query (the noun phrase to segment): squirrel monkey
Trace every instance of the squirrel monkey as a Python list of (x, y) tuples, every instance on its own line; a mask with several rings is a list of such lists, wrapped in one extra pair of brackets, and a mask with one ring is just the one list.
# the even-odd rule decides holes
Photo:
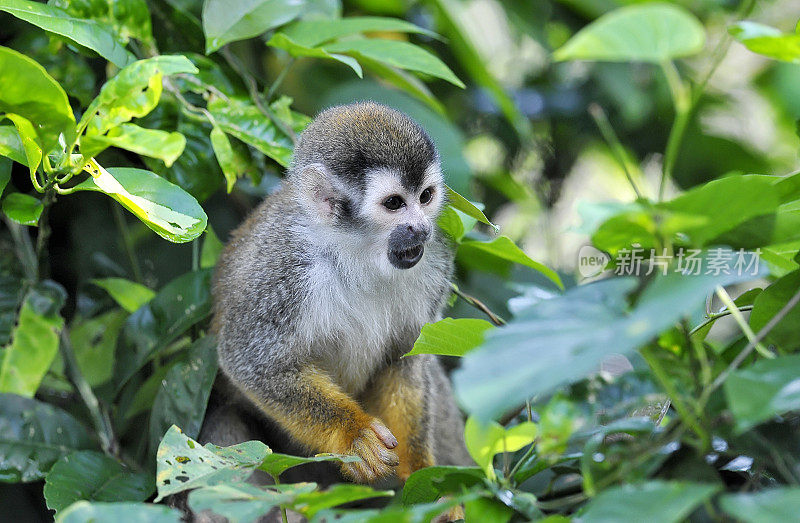
[(408, 116), (382, 105), (367, 102), (331, 108), (319, 114), (301, 135), (285, 180), (234, 233), (217, 266), (213, 290), (220, 366), (229, 389), (225, 394), (241, 399), (213, 400), (201, 437), (222, 445), (257, 436), (277, 451), (312, 454), (327, 452), (359, 455), (361, 461), (341, 464), (341, 472), (353, 481), (370, 483), (393, 476), (404, 482), (413, 471), (434, 464), (470, 464), (462, 438), (463, 424), (447, 379), (437, 359), (428, 355), (400, 358), (411, 349), (424, 324), (438, 320), (449, 292), (453, 261), (451, 249), (435, 224), (446, 197), (437, 149), (426, 132)]

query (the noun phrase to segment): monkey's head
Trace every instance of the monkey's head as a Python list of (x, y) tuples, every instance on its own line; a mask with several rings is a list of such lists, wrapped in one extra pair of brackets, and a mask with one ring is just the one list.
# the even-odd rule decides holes
[(426, 243), (431, 237), (444, 200), (444, 184), (438, 154), (430, 137), (416, 122), (404, 114), (379, 104), (366, 102), (327, 109), (315, 118), (300, 137), (289, 172), (288, 181), (299, 189), (299, 196), (307, 211), (322, 227), (329, 227), (331, 234), (345, 234), (351, 236), (353, 248), (368, 249), (378, 256), (381, 264), (387, 262), (394, 269), (411, 269), (422, 259)]

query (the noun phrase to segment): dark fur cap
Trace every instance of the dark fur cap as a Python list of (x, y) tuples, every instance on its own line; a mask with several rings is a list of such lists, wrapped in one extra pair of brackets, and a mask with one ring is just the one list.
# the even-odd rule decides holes
[(425, 169), (433, 162), (438, 160), (438, 155), (431, 139), (421, 126), (403, 113), (374, 102), (360, 102), (352, 104), (333, 107), (321, 112), (302, 133), (296, 147), (290, 171), (295, 172), (312, 163), (320, 163), (349, 185), (357, 187), (363, 191), (366, 185), (365, 173), (371, 169), (385, 167), (396, 169), (400, 172), (402, 184), (411, 191), (418, 191), (423, 181)]

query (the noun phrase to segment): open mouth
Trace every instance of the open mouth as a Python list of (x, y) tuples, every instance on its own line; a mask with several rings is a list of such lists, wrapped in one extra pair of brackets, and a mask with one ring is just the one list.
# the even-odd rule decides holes
[(389, 257), (390, 263), (397, 268), (404, 269), (410, 268), (417, 264), (422, 257), (424, 250), (423, 244), (418, 245), (404, 250), (391, 250), (389, 253)]

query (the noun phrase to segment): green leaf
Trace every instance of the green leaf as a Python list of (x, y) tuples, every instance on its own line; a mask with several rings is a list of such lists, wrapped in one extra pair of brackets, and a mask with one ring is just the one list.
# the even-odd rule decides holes
[(202, 18), (203, 28), (206, 38), (206, 54), (210, 54), (228, 43), (253, 37), (280, 26), (294, 19), (304, 11), (304, 3), (293, 0), (238, 0), (234, 2), (223, 0), (205, 0), (203, 7)]
[(722, 509), (735, 519), (748, 523), (762, 523), (768, 521), (790, 521), (795, 519), (800, 511), (800, 488), (792, 487), (779, 487), (775, 488), (768, 488), (761, 492), (725, 494), (720, 497), (720, 505)]
[(135, 521), (139, 523), (181, 523), (181, 511), (162, 505), (123, 502), (111, 503), (80, 501), (70, 506), (56, 517), (56, 523), (78, 523), (112, 521)]
[(343, 63), (353, 69), (359, 78), (363, 77), (363, 71), (357, 60), (349, 56), (340, 54), (330, 53), (321, 48), (313, 47), (302, 45), (294, 41), (288, 36), (281, 32), (277, 32), (267, 43), (267, 45), (287, 51), (291, 56), (300, 57), (311, 57), (335, 60)]
[(701, 51), (705, 43), (705, 30), (700, 21), (684, 8), (674, 5), (656, 2), (639, 5), (631, 5), (619, 8), (600, 17), (579, 31), (563, 46), (554, 52), (553, 57), (557, 61), (572, 60), (589, 60), (626, 62), (637, 61), (657, 63), (695, 54)]
[(160, 290), (155, 297), (129, 317), (124, 328), (118, 355), (116, 368), (117, 382), (120, 387), (148, 361), (190, 328), (194, 324), (209, 316), (211, 309), (210, 285), (211, 281), (211, 269), (187, 273), (171, 281)]
[(200, 256), (200, 267), (204, 269), (209, 268), (213, 268), (216, 264), (218, 259), (225, 247), (214, 232), (210, 225), (208, 226), (205, 233)]
[(472, 415), (467, 420), (464, 433), (465, 442), (470, 455), (483, 470), (487, 477), (491, 479), (495, 478), (493, 463), (494, 455), (505, 452), (514, 452), (532, 443), (538, 434), (538, 428), (534, 423), (524, 422), (509, 429), (505, 429), (499, 423), (492, 421), (482, 421)]
[[(536, 302), (518, 311), (513, 319), (505, 326), (489, 331), (482, 346), (465, 356), (459, 369), (453, 373), (456, 392), (463, 405), (481, 417), (494, 416), (508, 408), (517, 407), (528, 398), (549, 392), (561, 385), (579, 380), (597, 371), (604, 358), (613, 353), (626, 354), (641, 347), (682, 318), (693, 314), (717, 286), (752, 279), (757, 276), (735, 273), (733, 255), (726, 269), (730, 273), (690, 275), (672, 272), (665, 276), (660, 274), (643, 290), (634, 308), (628, 306), (628, 295), (638, 286), (634, 278), (612, 278), (572, 288), (562, 295)], [(701, 260), (709, 264), (707, 256)]]
[(773, 59), (796, 63), (800, 63), (800, 34), (794, 33), (786, 34), (775, 28), (749, 21), (742, 21), (729, 26), (729, 33), (737, 40), (744, 45), (751, 51)]
[(463, 242), (458, 246), (459, 255), (468, 256), (473, 252), (478, 251), (491, 255), (491, 256), (530, 267), (539, 272), (555, 284), (561, 289), (565, 288), (560, 278), (556, 272), (544, 265), (529, 258), (511, 239), (506, 236), (500, 236), (489, 242), (474, 241), (472, 240)]
[(227, 135), (218, 126), (214, 126), (210, 134), (210, 140), (218, 162), (226, 180), (226, 188), (229, 194), (232, 190), (239, 176), (243, 173), (236, 161), (234, 153)]
[(464, 503), (465, 515), (465, 521), (491, 521), (494, 523), (505, 523), (509, 521), (514, 514), (514, 510), (495, 499), (480, 497)]
[(17, 325), (13, 332), (11, 344), (5, 348), (0, 366), (0, 392), (8, 392), (24, 396), (31, 397), (35, 394), (43, 377), (51, 365), (58, 351), (59, 343), (59, 335), (64, 323), (59, 313), (64, 303), (66, 294), (62, 287), (50, 282), (50, 284), (40, 284), (29, 292), (21, 308)]
[(161, 55), (155, 57), (136, 61), (121, 70), (103, 85), (99, 94), (92, 102), (84, 113), (79, 123), (79, 128), (86, 127), (87, 135), (101, 135), (111, 129), (136, 117), (144, 117), (158, 104), (162, 89), (162, 77), (180, 73), (197, 73), (198, 69), (185, 56), (179, 55)]
[(461, 212), (493, 228), (495, 232), (499, 232), (499, 227), (488, 220), (488, 219), (481, 210), (468, 200), (448, 186), (446, 186), (447, 199), (449, 204), (452, 208)]
[(126, 318), (125, 311), (113, 310), (102, 315), (89, 319), (73, 321), (70, 327), (69, 334), (79, 369), (90, 385), (94, 387), (107, 382), (113, 375), (115, 348), (118, 336)]
[(94, 0), (54, 0), (49, 4), (63, 9), (69, 14), (79, 18), (92, 19), (110, 26), (118, 36), (122, 43), (127, 44), (130, 38), (135, 38), (147, 45), (153, 45), (150, 14), (145, 0), (119, 0), (112, 2), (105, 2)]
[[(448, 205), (443, 208), (436, 225), (454, 242), (460, 242), (467, 230), (461, 217), (466, 215), (461, 214), (449, 205)], [(472, 219), (474, 223), (476, 221)]]
[(727, 401), (736, 422), (737, 431), (742, 432), (779, 414), (800, 409), (800, 355), (788, 355), (769, 360), (761, 360), (749, 367), (738, 370), (729, 376), (723, 384)]
[(430, 37), (437, 38), (438, 34), (401, 19), (369, 16), (353, 16), (345, 18), (338, 18), (303, 20), (295, 22), (285, 27), (282, 31), (287, 37), (300, 45), (308, 47), (316, 47), (326, 42), (344, 36), (368, 32), (399, 32), (423, 34)]
[[(794, 271), (782, 277), (764, 290), (755, 300), (749, 321), (750, 325), (754, 332), (761, 330), (787, 303), (800, 289), (800, 271)], [(796, 304), (767, 334), (766, 340), (775, 344), (783, 350), (795, 350), (800, 348), (800, 304)]]
[[(289, 491), (283, 490), (264, 489), (247, 483), (224, 483), (197, 489), (190, 493), (188, 499), (188, 505), (196, 513), (208, 510), (223, 517), (228, 521), (239, 523), (247, 523), (257, 521), (268, 513), (273, 507), (290, 502), (296, 497), (296, 491), (289, 487)], [(305, 485), (313, 489), (316, 484), (310, 483)]]
[(458, 87), (465, 88), (464, 84), (438, 57), (415, 45), (403, 41), (376, 39), (354, 39), (340, 41), (325, 45), (324, 49), (330, 53), (340, 53), (350, 55), (357, 59), (362, 56), (388, 64), (399, 68), (422, 73), (445, 80)]
[[(36, 125), (37, 134), (43, 149), (48, 152), (57, 146), (59, 134), (63, 133), (68, 141), (75, 135), (75, 120), (66, 94), (59, 84), (35, 61), (11, 49), (0, 47), (0, 112), (17, 114)], [(0, 10), (8, 10), (3, 7), (6, 3), (16, 3), (22, 0), (0, 0)], [(32, 2), (24, 2), (34, 6), (34, 9), (49, 7), (44, 4)]]
[(254, 105), (249, 100), (241, 98), (230, 98), (226, 100), (215, 98), (208, 103), (208, 108), (220, 128), (227, 133), (244, 142), (254, 147), (283, 166), (288, 166), (293, 148), (291, 140), (287, 137)]
[(106, 25), (95, 21), (72, 17), (65, 11), (55, 6), (27, 0), (0, 0), (0, 9), (50, 32), (60, 35), (75, 43), (93, 50), (118, 67), (123, 67), (136, 59), (117, 39), (117, 36)]
[(171, 425), (180, 425), (187, 436), (195, 437), (199, 434), (205, 413), (208, 400), (217, 370), (216, 344), (213, 336), (207, 336), (197, 341), (189, 348), (186, 360), (172, 367), (161, 382), (151, 410), (149, 426), (152, 449), (156, 449), (164, 433)]
[(153, 480), (145, 473), (135, 473), (114, 459), (95, 451), (76, 451), (62, 458), (54, 464), (46, 478), (44, 493), (48, 508), (58, 513), (76, 501), (82, 500), (95, 501), (145, 501), (154, 490)]
[(588, 503), (580, 514), (580, 520), (588, 523), (617, 522), (621, 520), (640, 521), (657, 521), (665, 523), (675, 523), (685, 520), (697, 506), (719, 490), (720, 486), (697, 483), (678, 482), (650, 481), (642, 484), (624, 485), (620, 487), (612, 487), (602, 492)]
[(304, 492), (299, 493), (292, 504), (292, 509), (311, 519), (320, 511), (346, 503), (378, 497), (386, 497), (395, 494), (390, 490), (375, 490), (370, 487), (364, 485), (344, 484), (334, 484), (324, 491)]
[(32, 122), (19, 115), (13, 114), (4, 115), (13, 122), (16, 128), (25, 156), (25, 161), (21, 162), (28, 167), (32, 180), (37, 179), (35, 174), (41, 162), (43, 155), (42, 150), (39, 144), (40, 139), (34, 127)]
[(444, 495), (461, 492), (463, 488), (469, 488), (476, 484), (482, 483), (485, 476), (482, 470), (478, 467), (446, 466), (433, 466), (418, 470), (411, 474), (403, 487), (402, 500), (404, 505), (434, 502)]
[(202, 208), (193, 197), (177, 186), (149, 171), (133, 168), (111, 168), (107, 170), (92, 160), (85, 168), (92, 176), (77, 186), (81, 190), (89, 190), (103, 192), (117, 201), (141, 220), (152, 230), (164, 239), (177, 243), (189, 242), (199, 236), (206, 229), (207, 217)]
[[(19, 135), (14, 126), (4, 125), (0, 127), (0, 155), (7, 157), (16, 162), (26, 166), (28, 165), (26, 153)], [(3, 183), (0, 189), (0, 194), (5, 186)]]
[(434, 323), (428, 323), (422, 327), (421, 332), (412, 349), (406, 356), (418, 354), (433, 354), (453, 356), (462, 356), (481, 344), (484, 339), (485, 332), (494, 327), (490, 322), (480, 319), (463, 318), (459, 319), (445, 318)]
[(163, 160), (167, 167), (170, 167), (183, 152), (186, 142), (185, 136), (177, 132), (170, 132), (153, 129), (146, 129), (134, 124), (126, 123), (111, 129), (104, 135), (91, 134), (81, 139), (81, 153), (88, 157), (95, 156), (110, 146), (116, 147), (134, 152), (138, 154)]
[(360, 461), (359, 457), (352, 455), (347, 455), (326, 453), (320, 454), (310, 457), (305, 457), (295, 456), (277, 453), (271, 453), (265, 458), (263, 462), (258, 468), (266, 472), (274, 478), (278, 478), (282, 473), (291, 468), (308, 463), (325, 462), (339, 462), (344, 463)]
[(165, 497), (186, 490), (206, 486), (211, 486), (231, 481), (244, 481), (270, 452), (269, 448), (261, 442), (251, 441), (228, 447), (218, 447), (210, 444), (205, 447), (183, 434), (177, 427), (173, 426), (166, 433), (159, 446), (157, 456), (157, 469), (156, 480), (158, 492), (155, 502), (159, 501)]
[(109, 277), (111, 278), (96, 279), (92, 280), (92, 283), (106, 290), (113, 299), (124, 309), (128, 312), (132, 313), (151, 300), (156, 294), (153, 290), (138, 283), (123, 278)]
[(7, 217), (16, 222), (22, 225), (33, 226), (37, 226), (39, 218), (43, 210), (43, 206), (40, 200), (30, 195), (21, 193), (11, 193), (4, 198), (2, 204), (2, 208)]
[(32, 399), (10, 394), (0, 394), (0, 403), (3, 407), (0, 411), (0, 481), (11, 482), (27, 482), (44, 479), (45, 475), (56, 461), (76, 450), (93, 449), (95, 445), (84, 426), (67, 413), (49, 404)]

